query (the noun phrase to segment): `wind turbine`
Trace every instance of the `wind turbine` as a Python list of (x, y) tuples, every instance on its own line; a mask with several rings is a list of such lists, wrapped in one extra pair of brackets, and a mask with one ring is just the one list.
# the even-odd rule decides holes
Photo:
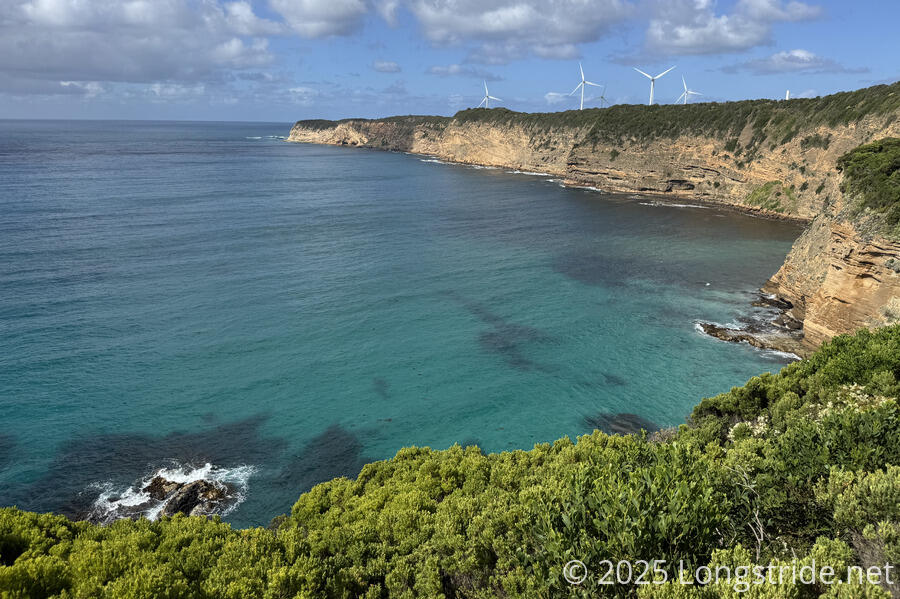
[(600, 107), (603, 108), (604, 103), (609, 104), (608, 100), (605, 97), (605, 90), (606, 86), (607, 85), (603, 84), (599, 98), (600, 102)]
[(482, 104), (486, 107), (484, 108), (489, 108), (489, 100), (503, 101), (499, 98), (494, 97), (489, 95), (488, 88), (485, 80), (484, 83), (485, 95), (481, 103), (477, 106), (481, 108)]
[(576, 87), (569, 95), (572, 95), (580, 89), (581, 89), (581, 95), (580, 110), (583, 110), (585, 85), (588, 85), (598, 87), (602, 87), (602, 86), (592, 82), (587, 81), (585, 78), (582, 66), (579, 61), (579, 67), (581, 75), (581, 81)]
[(690, 95), (695, 95), (699, 96), (704, 94), (691, 90), (689, 90), (686, 84), (684, 76), (682, 77), (683, 83), (684, 91), (682, 95), (675, 101), (677, 102), (683, 100), (683, 104), (686, 104), (688, 100)]
[(665, 71), (654, 77), (653, 77), (646, 73), (635, 67), (634, 69), (649, 79), (650, 79), (650, 96), (648, 105), (653, 105), (655, 80), (660, 78), (675, 68), (677, 68), (674, 66)]

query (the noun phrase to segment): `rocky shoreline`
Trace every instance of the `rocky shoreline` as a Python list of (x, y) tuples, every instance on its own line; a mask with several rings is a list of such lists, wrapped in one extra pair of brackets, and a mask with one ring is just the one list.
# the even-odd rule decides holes
[(179, 513), (191, 516), (208, 516), (219, 512), (232, 494), (227, 484), (203, 479), (187, 483), (176, 482), (167, 480), (161, 476), (156, 476), (141, 490), (155, 500), (164, 502), (159, 516), (173, 516)]
[(185, 466), (172, 469), (162, 468), (135, 484), (115, 490), (108, 484), (103, 485), (104, 489), (86, 510), (76, 516), (97, 524), (108, 524), (116, 520), (145, 518), (155, 520), (161, 517), (171, 517), (177, 514), (208, 517), (227, 514), (243, 500), (246, 490), (246, 481), (239, 474), (248, 467), (229, 469), (215, 468), (207, 464), (201, 467)]
[(772, 309), (765, 319), (740, 318), (741, 326), (731, 327), (709, 322), (699, 322), (698, 326), (706, 334), (724, 341), (748, 344), (756, 348), (784, 352), (800, 357), (807, 352), (803, 342), (802, 322), (789, 315), (793, 305), (788, 301), (760, 292), (757, 300), (751, 303), (752, 306)]

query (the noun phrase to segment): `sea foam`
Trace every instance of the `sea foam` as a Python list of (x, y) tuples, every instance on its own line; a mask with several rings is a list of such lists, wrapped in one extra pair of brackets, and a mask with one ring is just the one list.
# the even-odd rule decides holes
[(171, 482), (186, 484), (202, 480), (206, 480), (224, 484), (229, 490), (227, 499), (218, 515), (227, 515), (245, 500), (250, 478), (256, 471), (255, 466), (245, 465), (229, 468), (215, 466), (209, 463), (198, 466), (173, 462), (167, 467), (158, 468), (135, 484), (124, 488), (107, 481), (92, 484), (89, 489), (100, 493), (91, 506), (88, 520), (105, 524), (119, 519), (144, 517), (151, 520), (157, 519), (167, 501), (154, 499), (144, 490), (154, 478), (159, 477)]

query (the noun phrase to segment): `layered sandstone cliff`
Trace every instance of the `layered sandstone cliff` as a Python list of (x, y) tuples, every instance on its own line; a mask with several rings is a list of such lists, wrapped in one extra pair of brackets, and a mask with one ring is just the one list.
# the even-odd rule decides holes
[(837, 221), (831, 217), (823, 216), (816, 219), (798, 240), (781, 268), (763, 288), (794, 304), (789, 314), (803, 323), (803, 343), (807, 352), (836, 335), (854, 331), (863, 327), (876, 327), (897, 322), (900, 317), (900, 243), (881, 236), (869, 236), (862, 234), (850, 223)]
[[(791, 302), (789, 315), (804, 324), (800, 345), (805, 353), (836, 334), (890, 322), (900, 300), (900, 276), (891, 265), (900, 263), (900, 245), (884, 237), (858, 231), (846, 217), (849, 199), (841, 191), (837, 159), (857, 146), (878, 139), (900, 135), (900, 83), (817, 99), (785, 102), (762, 101), (685, 106), (623, 107), (545, 115), (514, 113), (503, 109), (462, 111), (453, 117), (395, 117), (380, 120), (300, 121), (293, 126), (288, 141), (364, 147), (427, 154), (448, 161), (542, 172), (557, 176), (569, 184), (590, 186), (613, 192), (636, 192), (729, 206), (769, 216), (810, 221), (811, 225), (797, 242), (781, 269), (765, 286), (765, 291)], [(784, 347), (797, 348), (797, 333)]]

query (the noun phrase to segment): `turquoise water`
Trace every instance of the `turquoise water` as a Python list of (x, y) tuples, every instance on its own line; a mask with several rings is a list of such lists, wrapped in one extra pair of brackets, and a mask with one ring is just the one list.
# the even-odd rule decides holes
[(114, 502), (127, 488), (162, 466), (193, 468), (208, 463), (232, 477), (245, 499), (226, 518), (238, 525), (266, 523), (317, 482), (341, 475), (354, 476), (363, 462), (390, 457), (403, 445), (477, 444), (487, 451), (507, 450), (585, 433), (625, 412), (662, 426), (681, 424), (697, 401), (786, 363), (784, 356), (706, 338), (695, 329), (696, 320), (728, 322), (748, 312), (752, 292), (776, 270), (800, 229), (795, 225), (756, 219), (726, 211), (654, 205), (650, 200), (563, 188), (549, 178), (433, 162), (398, 153), (283, 143), (289, 124), (0, 121), (0, 504), (80, 515), (100, 496)]

